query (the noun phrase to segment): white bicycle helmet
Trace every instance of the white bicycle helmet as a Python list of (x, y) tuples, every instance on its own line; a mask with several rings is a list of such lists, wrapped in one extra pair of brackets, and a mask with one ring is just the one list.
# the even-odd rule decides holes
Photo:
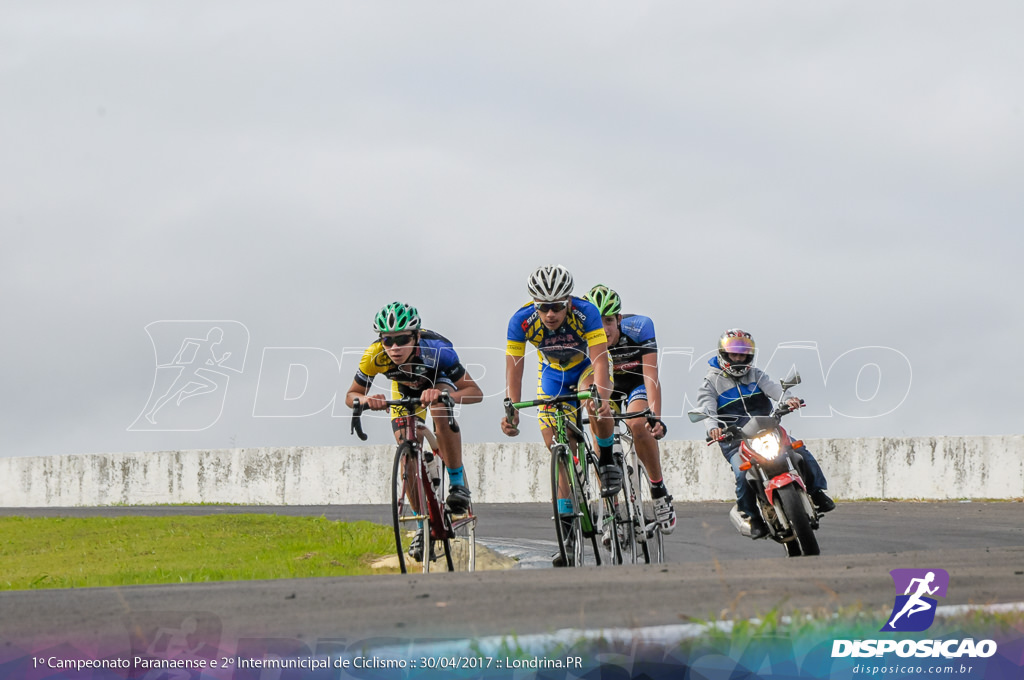
[(528, 280), (528, 290), (533, 299), (540, 302), (553, 302), (566, 299), (572, 294), (574, 286), (573, 278), (570, 272), (562, 265), (546, 265), (539, 268), (532, 273)]

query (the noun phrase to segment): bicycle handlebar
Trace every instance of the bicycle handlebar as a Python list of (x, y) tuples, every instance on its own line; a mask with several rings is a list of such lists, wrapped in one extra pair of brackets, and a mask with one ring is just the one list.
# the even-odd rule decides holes
[(591, 391), (583, 391), (546, 399), (526, 401), (513, 403), (510, 398), (505, 397), (504, 404), (507, 418), (510, 423), (514, 417), (515, 411), (527, 408), (573, 402), (588, 399), (594, 399), (595, 406), (599, 407), (601, 402), (600, 396), (595, 389)]
[(658, 420), (654, 418), (650, 408), (647, 408), (642, 411), (636, 412), (630, 412), (618, 414), (613, 414), (613, 418), (617, 421), (637, 418), (646, 416), (649, 420)]
[[(361, 415), (367, 409), (357, 397), (353, 402), (353, 411), (350, 434), (356, 434), (363, 442), (369, 438), (363, 431), (361, 425)], [(455, 402), (447, 391), (442, 391), (440, 402), (448, 408), (448, 424), (453, 433), (458, 433), (460, 429), (454, 417), (453, 411)], [(414, 409), (422, 405), (421, 398), (408, 397), (396, 400), (389, 400), (385, 402), (388, 407), (399, 406)]]

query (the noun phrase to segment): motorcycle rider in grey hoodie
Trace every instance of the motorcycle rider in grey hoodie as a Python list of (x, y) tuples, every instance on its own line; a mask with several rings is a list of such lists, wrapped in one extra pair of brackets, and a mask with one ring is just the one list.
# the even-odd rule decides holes
[[(752, 364), (756, 351), (756, 346), (750, 334), (738, 329), (729, 329), (719, 339), (717, 355), (709, 360), (710, 367), (699, 390), (697, 408), (710, 415), (708, 434), (715, 441), (722, 435), (721, 423), (715, 419), (716, 415), (738, 416), (737, 426), (742, 427), (751, 416), (769, 415), (773, 408), (772, 400), (779, 402), (785, 401), (791, 408), (799, 408), (800, 402), (783, 389), (781, 385)], [(736, 483), (737, 508), (750, 522), (752, 539), (761, 538), (768, 535), (768, 530), (756, 507), (754, 495), (745, 480), (745, 473), (739, 469), (742, 459), (739, 441), (719, 442), (723, 454), (733, 467)], [(794, 450), (803, 457), (809, 495), (819, 513), (829, 512), (835, 508), (835, 502), (826, 494), (827, 483), (819, 464), (807, 449), (802, 446)]]

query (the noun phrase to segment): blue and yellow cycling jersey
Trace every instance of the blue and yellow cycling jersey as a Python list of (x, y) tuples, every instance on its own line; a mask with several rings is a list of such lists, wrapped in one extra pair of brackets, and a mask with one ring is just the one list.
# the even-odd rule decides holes
[[(543, 324), (533, 302), (527, 303), (514, 314), (509, 322), (507, 338), (507, 354), (516, 357), (524, 356), (527, 341), (538, 348), (538, 381), (537, 398), (542, 399), (559, 396), (576, 391), (593, 371), (588, 348), (607, 342), (599, 311), (592, 303), (573, 296), (571, 308), (562, 325), (552, 331)], [(551, 407), (541, 407), (539, 415), (541, 430), (554, 426)], [(608, 355), (609, 375), (611, 372), (611, 357)]]
[(527, 342), (537, 347), (543, 371), (576, 372), (589, 365), (588, 351), (590, 347), (607, 342), (599, 311), (592, 303), (572, 296), (571, 309), (560, 327), (552, 331), (545, 327), (533, 302), (527, 303), (514, 314), (509, 322), (507, 336), (507, 354), (516, 357), (524, 356)]

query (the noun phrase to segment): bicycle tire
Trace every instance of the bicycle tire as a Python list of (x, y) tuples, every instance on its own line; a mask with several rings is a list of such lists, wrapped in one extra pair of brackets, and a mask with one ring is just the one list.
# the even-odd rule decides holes
[[(432, 535), (442, 533), (433, 528), (428, 505), (434, 493), (426, 491), (426, 484), (421, 476), (415, 449), (411, 442), (402, 442), (397, 448), (393, 466), (392, 503), (392, 515), (396, 547), (401, 573), (408, 573), (411, 564), (418, 564), (423, 573), (429, 573), (432, 565), (431, 555), (437, 555)], [(411, 539), (421, 527), (424, 538), (423, 560), (418, 563), (405, 551), (408, 546), (407, 538)], [(413, 496), (419, 501), (415, 505), (409, 496)], [(407, 474), (411, 468), (412, 474)]]
[(623, 518), (628, 516), (627, 506), (628, 502), (628, 491), (623, 476), (623, 486), (616, 495), (609, 497), (600, 497), (597, 504), (601, 509), (601, 516), (593, 518), (603, 545), (606, 537), (609, 541), (605, 549), (611, 555), (610, 564), (623, 564), (626, 559), (621, 537), (626, 534), (626, 522)]
[(454, 516), (446, 512), (446, 517), (449, 522), (449, 538), (445, 538), (445, 550), (448, 555), (449, 570), (470, 572), (475, 571), (476, 561), (476, 518), (471, 509), (466, 514)]
[[(554, 444), (551, 450), (551, 474), (553, 513), (559, 554), (564, 565), (569, 566), (583, 566), (583, 531), (580, 514), (589, 510), (580, 506), (581, 498), (576, 487), (572, 482), (572, 473), (569, 469), (572, 465), (568, 448), (566, 444)], [(562, 516), (559, 512), (559, 478), (563, 476), (569, 489), (569, 498), (573, 503), (573, 513), (567, 522), (563, 522)]]
[[(445, 505), (443, 495), (439, 495), (438, 500), (442, 505), (446, 532), (446, 537), (443, 543), (446, 556), (446, 561), (449, 571), (457, 571), (470, 572), (475, 571), (476, 559), (476, 525), (477, 521), (471, 504), (465, 513), (454, 515)], [(444, 480), (447, 480), (447, 472), (443, 471), (442, 489), (445, 485)]]
[(397, 447), (392, 470), (392, 499), (391, 497), (393, 528), (397, 555), (400, 570), (403, 574), (407, 573), (407, 568), (405, 550), (403, 538), (407, 531), (407, 520), (405, 519), (412, 510), (411, 505), (408, 501), (406, 491), (406, 471), (408, 458), (413, 452), (411, 444), (407, 442), (403, 442)]
[(654, 501), (651, 495), (650, 479), (642, 462), (637, 459), (638, 473), (638, 479), (640, 490), (640, 501), (639, 505), (642, 511), (642, 521), (645, 538), (642, 551), (645, 562), (649, 564), (654, 563), (661, 563), (665, 562), (664, 549), (664, 536), (658, 523), (654, 509)]

